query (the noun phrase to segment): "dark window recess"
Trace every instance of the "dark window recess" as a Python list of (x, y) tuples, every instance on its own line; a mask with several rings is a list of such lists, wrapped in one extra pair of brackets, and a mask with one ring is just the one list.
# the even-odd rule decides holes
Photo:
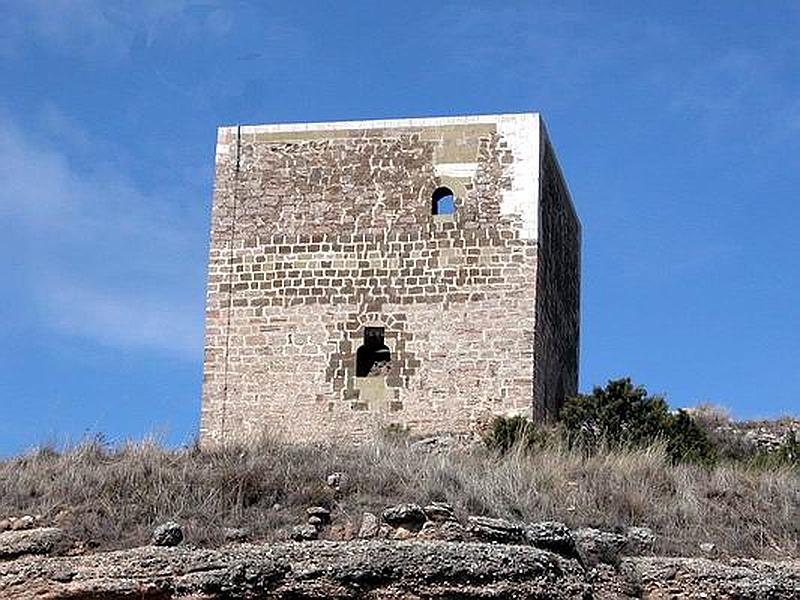
[(439, 187), (433, 192), (432, 199), (432, 215), (444, 215), (453, 214), (455, 210), (455, 197), (453, 191), (446, 187)]
[(358, 348), (356, 355), (356, 377), (364, 377), (385, 375), (389, 371), (391, 360), (391, 354), (389, 349), (384, 343), (384, 328), (378, 327), (366, 327), (364, 333), (364, 342), (362, 346)]

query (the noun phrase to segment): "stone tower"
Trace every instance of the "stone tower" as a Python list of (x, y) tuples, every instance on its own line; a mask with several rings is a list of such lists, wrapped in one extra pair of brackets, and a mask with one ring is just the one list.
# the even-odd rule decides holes
[(493, 414), (526, 414), (538, 420), (556, 416), (565, 397), (577, 392), (580, 271), (580, 224), (541, 118), (534, 113), (458, 117), (225, 127), (218, 130), (208, 281), (200, 442), (243, 441), (266, 432), (293, 440), (360, 439), (390, 425), (421, 434), (468, 431)]

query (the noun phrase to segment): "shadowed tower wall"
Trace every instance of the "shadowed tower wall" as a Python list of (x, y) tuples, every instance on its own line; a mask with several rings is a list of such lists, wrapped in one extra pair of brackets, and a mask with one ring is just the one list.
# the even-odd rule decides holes
[[(266, 432), (296, 440), (362, 438), (391, 425), (416, 433), (467, 432), (494, 414), (527, 414), (539, 419), (555, 416), (565, 396), (577, 390), (580, 225), (538, 114), (503, 115), (219, 128), (218, 133), (207, 298), (201, 442), (243, 441)], [(452, 191), (454, 210), (437, 210), (435, 198)]]

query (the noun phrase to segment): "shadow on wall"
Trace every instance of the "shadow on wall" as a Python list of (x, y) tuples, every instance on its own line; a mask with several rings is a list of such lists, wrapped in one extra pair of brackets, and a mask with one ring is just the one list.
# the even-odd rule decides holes
[(391, 352), (384, 342), (384, 328), (380, 327), (366, 327), (364, 333), (364, 344), (357, 349), (356, 358), (356, 377), (367, 377), (383, 375), (387, 374), (390, 368), (391, 362)]

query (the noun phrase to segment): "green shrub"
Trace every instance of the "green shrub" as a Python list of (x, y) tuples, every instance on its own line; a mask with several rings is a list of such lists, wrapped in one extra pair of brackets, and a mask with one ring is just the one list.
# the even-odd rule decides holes
[(660, 396), (649, 396), (643, 386), (634, 386), (629, 378), (609, 381), (605, 388), (595, 387), (590, 395), (580, 395), (566, 403), (560, 416), (568, 444), (592, 451), (602, 444), (607, 444), (611, 447), (638, 445), (651, 442), (663, 434), (668, 426), (669, 414), (666, 402)]
[(711, 465), (715, 463), (718, 455), (716, 447), (703, 427), (685, 410), (680, 410), (675, 414), (669, 415), (668, 427), (666, 432), (667, 446), (667, 452), (674, 463), (687, 462)]
[(612, 448), (644, 446), (661, 441), (666, 442), (668, 453), (673, 462), (690, 462), (713, 463), (716, 459), (716, 450), (706, 431), (685, 410), (671, 415), (666, 402), (661, 396), (650, 396), (644, 387), (634, 385), (629, 378), (609, 381), (605, 388), (595, 387), (590, 395), (580, 395), (566, 403), (561, 414), (562, 426), (569, 448), (577, 447), (587, 452), (594, 452), (602, 445)]
[(488, 447), (501, 453), (505, 453), (516, 446), (529, 450), (544, 442), (545, 436), (530, 420), (523, 416), (514, 416), (510, 417), (498, 416), (492, 422), (491, 429), (488, 434), (484, 437), (484, 441)]

